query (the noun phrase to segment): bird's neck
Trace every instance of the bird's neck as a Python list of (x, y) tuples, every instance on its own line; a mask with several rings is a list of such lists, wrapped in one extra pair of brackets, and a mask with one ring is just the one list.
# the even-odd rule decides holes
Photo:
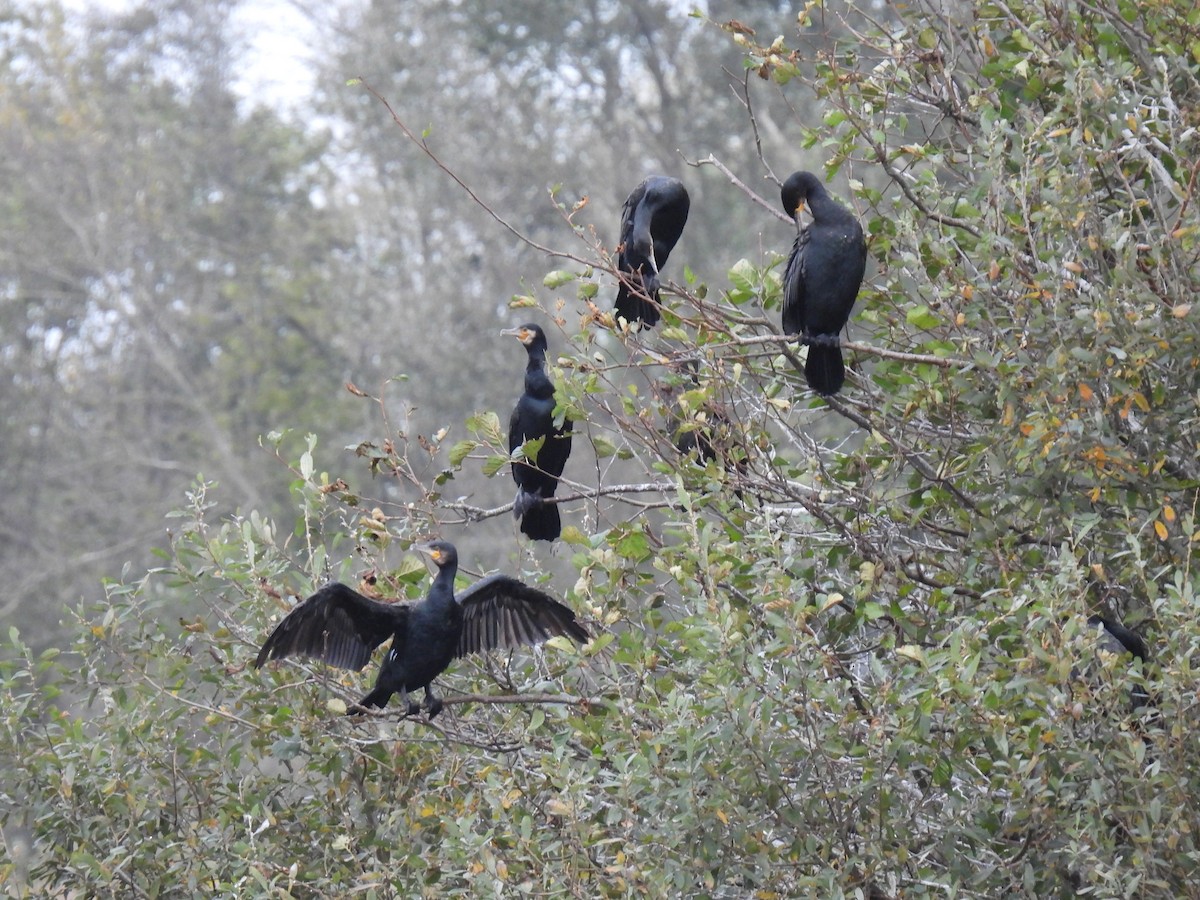
[(853, 221), (854, 217), (852, 213), (826, 193), (810, 194), (808, 204), (813, 216), (814, 220), (824, 223), (837, 223)]
[(545, 357), (544, 352), (532, 351), (530, 353), (524, 381), (525, 391), (531, 396), (545, 399), (553, 396), (554, 387), (546, 370)]
[(452, 602), (454, 594), (454, 584), (458, 565), (451, 565), (440, 569), (435, 578), (429, 596), (433, 598), (443, 598)]

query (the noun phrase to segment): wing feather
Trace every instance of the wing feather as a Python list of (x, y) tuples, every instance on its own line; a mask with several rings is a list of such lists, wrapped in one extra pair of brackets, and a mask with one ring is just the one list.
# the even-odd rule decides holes
[(254, 663), (255, 667), (261, 667), (266, 661), (296, 655), (318, 658), (333, 666), (360, 671), (369, 661), (374, 650), (391, 636), (406, 629), (410, 607), (406, 604), (386, 604), (367, 598), (343, 584), (334, 582), (325, 586), (297, 606), (278, 624), (264, 643)]
[(784, 281), (784, 300), (782, 314), (783, 327), (786, 334), (801, 334), (805, 331), (806, 271), (806, 259), (810, 230), (807, 226), (798, 233), (785, 268)]
[(547, 594), (516, 579), (505, 575), (492, 575), (481, 580), (457, 596), (463, 608), (464, 624), (456, 654), (460, 657), (471, 654), (529, 644), (539, 644), (554, 636), (564, 635), (581, 644), (589, 640), (590, 634), (577, 620), (573, 611)]

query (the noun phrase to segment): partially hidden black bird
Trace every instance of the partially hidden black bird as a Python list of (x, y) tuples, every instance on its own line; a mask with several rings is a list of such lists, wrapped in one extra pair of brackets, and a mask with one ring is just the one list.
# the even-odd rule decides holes
[(359, 672), (370, 660), (374, 650), (390, 637), (393, 643), (384, 659), (374, 686), (351, 710), (386, 706), (394, 693), (400, 693), (407, 715), (416, 715), (422, 707), (411, 700), (408, 692), (424, 688), (425, 706), (431, 719), (441, 711), (444, 702), (433, 693), (432, 683), (454, 659), (481, 652), (543, 642), (556, 635), (564, 635), (582, 645), (590, 636), (570, 609), (547, 594), (512, 577), (496, 574), (483, 578), (456, 596), (453, 590), (459, 559), (454, 545), (442, 540), (413, 547), (431, 558), (438, 570), (424, 602), (387, 604), (368, 598), (341, 583), (330, 583), (299, 604), (275, 628), (262, 647), (253, 665), (257, 668), (269, 660), (298, 655), (321, 659), (334, 666)]
[[(848, 320), (865, 273), (866, 245), (862, 228), (852, 212), (832, 198), (814, 174), (802, 170), (791, 175), (782, 185), (781, 196), (784, 211), (796, 221), (799, 230), (785, 268), (782, 322), (785, 335), (800, 334), (808, 347), (805, 374), (809, 387), (822, 396), (836, 395), (844, 383), (845, 369), (840, 347), (840, 333)], [(798, 215), (807, 206), (813, 222), (800, 228)]]
[[(1150, 659), (1145, 640), (1135, 631), (1107, 617), (1095, 614), (1088, 617), (1088, 624), (1097, 629), (1100, 637), (1099, 649), (1119, 655), (1128, 653), (1142, 662), (1143, 669)], [(1136, 710), (1149, 704), (1151, 698), (1145, 688), (1139, 685), (1133, 685), (1130, 689), (1130, 697), (1131, 707)]]
[(618, 259), (619, 287), (614, 309), (616, 317), (625, 318), (630, 325), (640, 321), (647, 327), (653, 327), (660, 319), (659, 300), (660, 272), (684, 230), (690, 207), (689, 194), (680, 180), (664, 176), (651, 176), (638, 185), (627, 198), (623, 207)]
[(727, 469), (745, 472), (747, 460), (735, 452), (735, 435), (733, 426), (722, 404), (705, 396), (699, 408), (690, 410), (684, 408), (683, 395), (691, 391), (702, 391), (703, 387), (699, 375), (699, 362), (695, 358), (669, 366), (675, 373), (687, 373), (691, 384), (677, 384), (665, 379), (654, 383), (655, 391), (672, 406), (668, 411), (672, 442), (681, 456), (692, 456), (698, 465), (703, 466), (721, 456)]
[(561, 535), (561, 519), (557, 504), (544, 502), (545, 498), (553, 497), (571, 450), (572, 423), (565, 418), (560, 427), (554, 426), (555, 388), (546, 370), (547, 341), (543, 331), (537, 324), (525, 324), (500, 332), (517, 338), (527, 350), (528, 358), (524, 379), (524, 389), (511, 414), (509, 426), (509, 452), (513, 455), (524, 443), (540, 438), (544, 439), (534, 458), (512, 461), (512, 474), (518, 488), (514, 504), (514, 517), (520, 520), (520, 530), (534, 540), (553, 541)]

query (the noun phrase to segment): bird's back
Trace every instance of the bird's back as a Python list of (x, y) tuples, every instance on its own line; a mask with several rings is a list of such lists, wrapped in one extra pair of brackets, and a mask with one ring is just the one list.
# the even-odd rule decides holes
[(843, 329), (850, 315), (865, 272), (866, 250), (862, 229), (857, 220), (827, 225), (809, 224), (807, 239), (798, 240), (795, 265), (802, 280), (803, 304), (803, 321), (797, 330), (812, 335), (836, 335)]

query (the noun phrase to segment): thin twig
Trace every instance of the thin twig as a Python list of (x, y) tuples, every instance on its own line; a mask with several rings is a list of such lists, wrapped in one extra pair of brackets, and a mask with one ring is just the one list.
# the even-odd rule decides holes
[[(633, 493), (663, 493), (673, 492), (678, 488), (674, 482), (655, 482), (651, 483), (608, 485), (594, 489), (582, 490), (561, 496), (543, 497), (540, 501), (545, 504), (554, 504), (570, 502), (582, 499), (595, 499), (606, 495)], [(509, 512), (513, 509), (514, 503), (510, 502), (494, 508), (483, 508), (464, 503), (442, 502), (442, 506), (462, 513), (472, 520), (491, 518)]]
[[(841, 341), (839, 345), (844, 349), (871, 355), (907, 362), (933, 365), (944, 368), (958, 367), (963, 368), (976, 367), (976, 362), (950, 357), (943, 357), (890, 350), (856, 342)], [(801, 340), (800, 336), (773, 334), (743, 337), (732, 337), (727, 340), (708, 344), (707, 347), (733, 346), (744, 346), (773, 343), (787, 345)]]
[(684, 159), (688, 166), (695, 168), (699, 168), (706, 165), (711, 165), (718, 169), (729, 181), (745, 193), (752, 201), (766, 209), (775, 217), (794, 226), (795, 222), (784, 213), (751, 189), (720, 161), (711, 154), (704, 159), (693, 161)]
[(467, 193), (471, 199), (493, 219), (519, 240), (527, 245), (552, 257), (569, 259), (585, 265), (594, 265), (594, 262), (564, 251), (552, 249), (535, 241), (523, 233), (501, 216), (486, 203), (451, 169), (435, 154), (426, 141), (415, 134), (398, 115), (388, 101), (361, 75), (355, 79), (374, 97), (382, 104), (396, 124), (407, 138), (421, 150), (433, 163)]

